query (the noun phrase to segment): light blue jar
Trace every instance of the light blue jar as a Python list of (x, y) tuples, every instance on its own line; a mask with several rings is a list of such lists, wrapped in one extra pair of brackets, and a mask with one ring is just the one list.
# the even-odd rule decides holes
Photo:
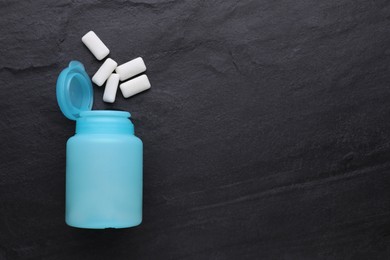
[(68, 118), (76, 121), (76, 134), (68, 140), (66, 156), (66, 210), (65, 219), (67, 224), (74, 227), (95, 229), (112, 228), (125, 228), (139, 225), (142, 220), (142, 141), (134, 135), (134, 127), (130, 120), (130, 113), (121, 111), (99, 110), (91, 110), (93, 101), (93, 93), (91, 81), (80, 62), (72, 61), (67, 68), (62, 71), (57, 81), (57, 86), (56, 90), (58, 103), (64, 115)]

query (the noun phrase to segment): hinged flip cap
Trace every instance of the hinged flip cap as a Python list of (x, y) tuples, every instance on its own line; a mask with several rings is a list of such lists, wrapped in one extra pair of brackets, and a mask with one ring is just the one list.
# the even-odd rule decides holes
[(80, 113), (83, 111), (87, 111), (91, 110), (93, 102), (93, 93), (92, 84), (90, 79), (88, 75), (85, 71), (83, 64), (77, 61), (71, 61), (68, 67), (61, 72), (57, 80), (56, 88), (56, 92), (58, 104), (62, 112), (68, 119), (75, 120), (80, 117)]

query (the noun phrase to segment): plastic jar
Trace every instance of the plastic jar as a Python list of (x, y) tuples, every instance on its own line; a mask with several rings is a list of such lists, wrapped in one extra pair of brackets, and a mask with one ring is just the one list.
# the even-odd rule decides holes
[(72, 61), (66, 69), (62, 71), (57, 81), (57, 99), (60, 107), (65, 116), (76, 121), (76, 134), (68, 140), (66, 155), (66, 209), (65, 220), (68, 225), (81, 228), (124, 228), (139, 225), (142, 220), (142, 141), (134, 135), (134, 127), (130, 119), (130, 113), (121, 111), (103, 110), (91, 110), (93, 97), (92, 86), (90, 79), (80, 62)]

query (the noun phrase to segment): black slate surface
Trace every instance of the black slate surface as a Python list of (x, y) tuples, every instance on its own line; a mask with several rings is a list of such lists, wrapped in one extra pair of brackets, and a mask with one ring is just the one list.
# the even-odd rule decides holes
[[(339, 0), (317, 1), (296, 0), (224, 1), (156, 1), (150, 0), (118, 1), (22, 1), (2, 0), (0, 7), (0, 259), (390, 259), (390, 13), (390, 1)], [(139, 56), (145, 59), (153, 89), (127, 100), (118, 92), (116, 104), (112, 105), (102, 103), (103, 88), (95, 87), (94, 109), (122, 109), (131, 111), (137, 134), (144, 142), (144, 219), (142, 225), (133, 229), (93, 231), (70, 228), (64, 224), (65, 142), (74, 132), (74, 122), (67, 120), (58, 109), (55, 94), (55, 82), (60, 71), (73, 59), (83, 61), (91, 77), (100, 65), (79, 40), (88, 30), (94, 30), (111, 50), (110, 57), (120, 63)]]

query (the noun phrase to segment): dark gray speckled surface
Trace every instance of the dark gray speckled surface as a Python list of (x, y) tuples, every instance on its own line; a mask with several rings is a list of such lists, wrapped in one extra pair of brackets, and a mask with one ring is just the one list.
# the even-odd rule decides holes
[[(0, 7), (0, 259), (390, 259), (390, 2), (383, 0), (338, 0), (318, 1), (296, 0), (208, 1), (156, 1), (150, 0), (128, 1), (20, 1), (2, 0)], [(137, 134), (144, 142), (144, 220), (141, 226), (133, 229), (96, 231), (73, 229), (64, 224), (65, 142), (74, 132), (74, 124), (60, 113), (55, 99), (55, 82), (60, 71), (73, 59), (83, 61), (91, 77), (100, 65), (82, 44), (80, 38), (92, 28), (111, 50), (110, 57), (120, 63), (139, 56), (145, 59), (153, 89), (125, 101), (119, 92), (114, 106), (102, 103), (103, 88), (95, 87), (95, 109), (119, 108), (132, 112)]]

